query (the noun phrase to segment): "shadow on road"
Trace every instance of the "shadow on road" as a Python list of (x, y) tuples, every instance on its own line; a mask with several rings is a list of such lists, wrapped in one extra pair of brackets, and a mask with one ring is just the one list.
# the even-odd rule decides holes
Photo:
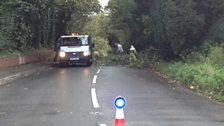
[(78, 68), (83, 67), (90, 67), (85, 64), (61, 64), (53, 62), (53, 63), (50, 64), (51, 67), (56, 68), (67, 68), (80, 67)]

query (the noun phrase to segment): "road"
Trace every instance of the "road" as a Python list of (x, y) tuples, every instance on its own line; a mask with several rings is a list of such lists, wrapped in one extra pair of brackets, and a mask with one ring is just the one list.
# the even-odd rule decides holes
[(0, 126), (101, 126), (113, 126), (114, 124), (115, 108), (113, 103), (116, 96), (121, 95), (125, 97), (127, 101), (127, 105), (124, 110), (125, 112), (126, 125), (129, 126), (224, 126), (224, 105), (215, 102), (203, 97), (197, 95), (188, 90), (176, 85), (168, 83), (147, 70), (131, 69), (124, 67), (93, 67), (79, 67), (53, 68), (47, 71), (41, 72), (0, 87)]

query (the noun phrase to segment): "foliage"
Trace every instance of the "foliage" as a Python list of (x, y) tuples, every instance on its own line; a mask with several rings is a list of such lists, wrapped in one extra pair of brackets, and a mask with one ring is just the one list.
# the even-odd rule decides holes
[(206, 59), (206, 63), (217, 65), (217, 64), (223, 66), (224, 66), (224, 48), (222, 47), (212, 47), (211, 50)]
[(101, 8), (99, 4), (98, 0), (83, 1), (84, 0), (73, 0), (72, 2), (73, 4), (69, 3), (67, 4), (71, 7), (67, 8), (68, 9), (72, 8), (72, 10), (70, 10), (70, 20), (67, 22), (69, 22), (66, 28), (70, 33), (73, 32), (81, 32), (83, 28), (84, 26), (85, 28), (86, 22), (88, 22), (90, 18), (90, 17), (96, 13), (99, 13)]
[(108, 44), (107, 40), (103, 39), (105, 38), (97, 37), (93, 37), (93, 41), (95, 45), (94, 51), (99, 53), (95, 55), (97, 56), (94, 58), (100, 59), (98, 58), (103, 58), (109, 55), (107, 54), (112, 51), (111, 50), (111, 49), (109, 45)]
[(84, 27), (82, 28), (82, 32), (86, 33), (87, 34), (92, 34), (90, 35), (95, 36), (99, 37), (104, 38), (106, 39), (109, 34), (110, 27), (109, 24), (109, 17), (106, 15), (102, 13), (99, 13), (99, 14), (91, 16), (88, 22), (86, 22)]
[(112, 53), (108, 53), (110, 54), (104, 57), (99, 58), (93, 62), (96, 64), (101, 65), (129, 65), (129, 56), (128, 54), (118, 55), (115, 54), (111, 52)]
[(151, 67), (153, 63), (158, 62), (160, 58), (159, 58), (156, 50), (152, 47), (148, 49), (143, 51), (143, 52), (138, 53), (137, 57), (137, 61), (129, 64), (130, 67), (135, 68), (146, 68)]
[(111, 51), (112, 51), (110, 46), (109, 46), (107, 38), (109, 29), (108, 23), (109, 19), (108, 16), (102, 13), (100, 13), (96, 15), (92, 15), (90, 19), (86, 22), (84, 27), (82, 28), (82, 32), (86, 34), (89, 34), (93, 36), (93, 43), (95, 44), (94, 53), (94, 57), (95, 61), (93, 62), (96, 62), (100, 64), (105, 63), (104, 59), (107, 59), (108, 56)]
[[(112, 31), (116, 31), (114, 34), (118, 39), (122, 41), (124, 45), (129, 45), (133, 44), (138, 50), (144, 50), (150, 47), (153, 47), (157, 49), (159, 55), (164, 59), (168, 59), (168, 60), (176, 58), (184, 57), (193, 51), (200, 49), (201, 45), (205, 43), (206, 36), (209, 35), (209, 40), (214, 41), (220, 41), (217, 43), (221, 43), (223, 31), (220, 26), (222, 26), (222, 18), (224, 11), (224, 0), (187, 0), (183, 1), (177, 0), (140, 0), (142, 1), (134, 0), (126, 0), (125, 2), (117, 0), (111, 0), (108, 6), (109, 14), (111, 22), (110, 23), (112, 27)], [(219, 26), (219, 30), (214, 30), (218, 28)]]
[[(111, 25), (110, 34), (115, 35), (118, 39), (117, 41), (123, 44), (126, 44), (124, 43), (128, 42), (128, 38), (130, 35), (130, 30), (132, 26), (132, 13), (135, 7), (135, 5), (134, 0), (127, 0), (123, 1), (119, 0), (110, 0), (107, 9), (108, 9), (110, 13), (109, 12), (110, 23)], [(115, 42), (110, 42), (113, 43)]]
[(1, 16), (0, 25), (0, 38), (1, 36), (0, 45), (0, 52), (6, 52), (12, 50), (17, 50), (21, 52), (27, 49), (38, 49), (42, 47), (51, 48), (53, 47), (55, 41), (57, 41), (58, 37), (64, 34), (69, 34), (73, 31), (79, 32), (80, 28), (74, 26), (82, 26), (88, 20), (89, 16), (100, 11), (100, 6), (98, 0), (91, 0), (91, 2), (87, 1), (77, 0), (35, 0), (31, 1), (27, 0), (2, 0), (0, 3), (0, 18)]
[(216, 21), (215, 22), (210, 28), (208, 33), (207, 34), (205, 38), (206, 41), (203, 42), (206, 43), (210, 41), (210, 42), (212, 41), (213, 43), (210, 43), (214, 45), (214, 44), (223, 45), (224, 43), (224, 33), (223, 35), (224, 31), (224, 19), (223, 17), (221, 18)]
[[(223, 100), (224, 98), (224, 73), (223, 69), (224, 49), (221, 47), (212, 47), (208, 56), (201, 57), (199, 58), (203, 60), (203, 62), (197, 61), (196, 59), (193, 63), (193, 61), (183, 62), (175, 62), (165, 63), (163, 62), (158, 64), (154, 64), (158, 69), (160, 71), (164, 74), (165, 74), (170, 78), (176, 80), (189, 87), (193, 85), (193, 86), (197, 88), (195, 90), (199, 92), (202, 92), (210, 97), (213, 97), (219, 100)], [(187, 59), (190, 60), (192, 59)]]

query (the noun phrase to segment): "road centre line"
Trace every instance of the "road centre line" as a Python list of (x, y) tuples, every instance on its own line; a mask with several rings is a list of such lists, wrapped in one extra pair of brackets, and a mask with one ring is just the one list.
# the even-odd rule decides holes
[(98, 69), (97, 74), (99, 74), (101, 70), (102, 69)]
[[(97, 98), (96, 94), (96, 90), (95, 86), (97, 85), (93, 85), (93, 88), (91, 88), (91, 94), (93, 106), (95, 109), (99, 109), (100, 108)], [(95, 84), (96, 84), (97, 79), (97, 75), (95, 75), (94, 76), (92, 83)], [(100, 67), (97, 71), (97, 73), (95, 74), (99, 74), (101, 70), (102, 67)], [(100, 126), (106, 126), (106, 124), (100, 124)]]
[(94, 77), (92, 83), (95, 84), (97, 79), (97, 75), (94, 75)]
[(0, 115), (6, 114), (6, 112), (0, 112)]
[(91, 88), (91, 93), (93, 106), (95, 108), (99, 108), (100, 107), (96, 96), (96, 89), (95, 88)]

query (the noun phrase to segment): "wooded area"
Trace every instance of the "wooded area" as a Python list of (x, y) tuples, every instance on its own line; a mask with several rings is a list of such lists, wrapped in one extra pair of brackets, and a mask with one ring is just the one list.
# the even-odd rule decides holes
[(118, 39), (122, 43), (127, 47), (130, 47), (131, 43), (137, 47), (138, 51), (142, 51), (149, 48), (154, 48), (159, 53), (162, 58), (169, 59), (180, 58), (187, 55), (193, 51), (207, 51), (207, 46), (218, 46), (223, 45), (224, 41), (224, 20), (223, 16), (224, 10), (224, 0), (124, 0), (126, 1), (118, 0), (110, 0), (109, 4), (107, 8), (109, 12), (110, 22), (113, 30), (110, 34)]
[(111, 45), (116, 41), (122, 43), (127, 50), (132, 44), (136, 47), (138, 51), (143, 51), (149, 49), (154, 49), (163, 59), (172, 59), (184, 57), (194, 51), (201, 51), (206, 54), (210, 47), (223, 45), (224, 39), (224, 22), (223, 14), (224, 12), (224, 0), (156, 0), (124, 0), (111, 0), (106, 8), (108, 14), (95, 14), (100, 12), (100, 6), (98, 0), (43, 0), (1, 0), (0, 5), (0, 51), (11, 51), (15, 50), (22, 51), (28, 49), (37, 49), (41, 47), (52, 48), (53, 44), (61, 34), (69, 34), (72, 32), (82, 32), (94, 35), (109, 40)]
[(0, 52), (12, 52), (16, 50), (22, 52), (28, 50), (37, 49), (41, 47), (48, 48), (52, 48), (54, 44), (57, 40), (60, 35), (67, 34), (71, 34), (71, 32), (79, 32), (82, 27), (83, 27), (84, 23), (88, 20), (89, 16), (100, 11), (100, 6), (98, 0), (84, 0), (86, 1), (80, 0), (0, 0), (0, 19), (1, 17), (0, 24)]

